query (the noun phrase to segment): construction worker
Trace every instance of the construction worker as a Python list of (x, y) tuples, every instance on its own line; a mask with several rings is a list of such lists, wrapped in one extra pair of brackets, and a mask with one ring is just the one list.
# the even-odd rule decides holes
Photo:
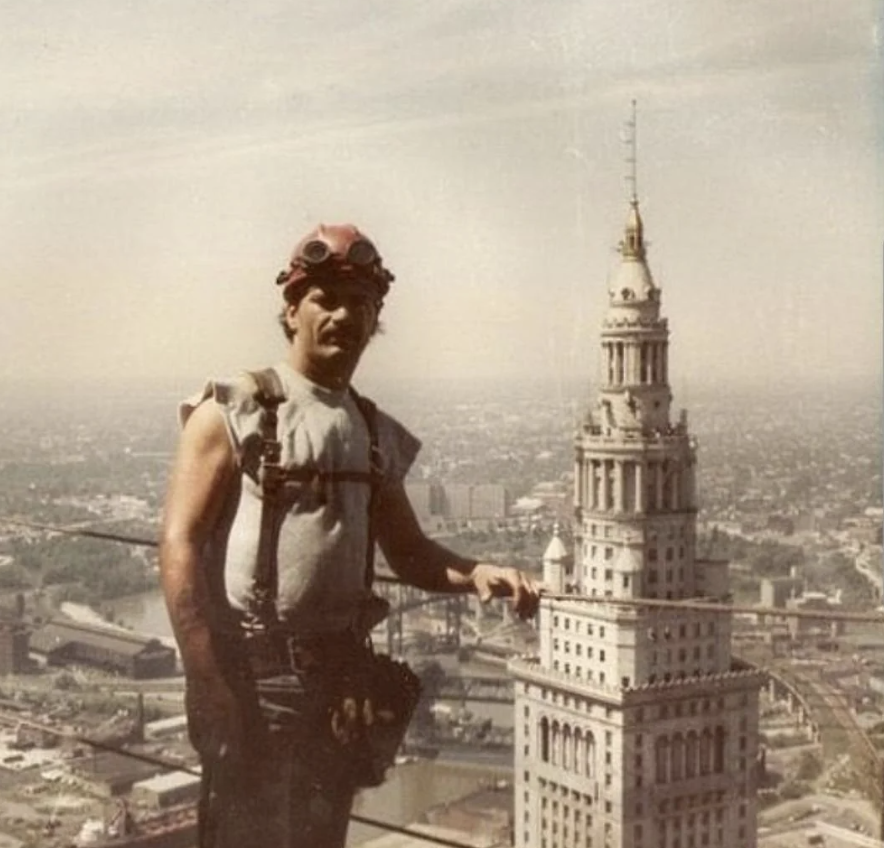
[(403, 481), (418, 452), (420, 443), (408, 430), (351, 389), (351, 379), (373, 334), (392, 279), (373, 243), (353, 225), (320, 226), (300, 241), (278, 281), (284, 301), (280, 320), (289, 346), (285, 360), (271, 369), (213, 383), (182, 407), (183, 429), (166, 497), (160, 552), (161, 579), (186, 678), (186, 702), (190, 736), (201, 757), (200, 848), (330, 848), (344, 844), (354, 790), (377, 780), (376, 744), (382, 726), (406, 723), (415, 691), (406, 668), (389, 661), (381, 668), (366, 646), (366, 633), (380, 618), (371, 585), (375, 539), (395, 573), (407, 583), (429, 591), (509, 598), (519, 617), (534, 616), (539, 603), (539, 586), (523, 572), (457, 555), (424, 535), (406, 496)]

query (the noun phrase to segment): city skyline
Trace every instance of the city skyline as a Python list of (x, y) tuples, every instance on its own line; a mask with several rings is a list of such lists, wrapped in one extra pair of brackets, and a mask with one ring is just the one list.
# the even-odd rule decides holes
[(636, 2), (614, 9), (570, 2), (493, 4), (460, 1), (426, 9), (344, 0), (318, 8), (271, 2), (208, 11), (193, 2), (157, 10), (90, 0), (73, 9), (11, 4), (3, 12), (12, 41), (0, 65), (13, 83), (5, 90), (1, 284), (7, 307), (0, 382), (155, 379), (171, 374), (193, 381), (273, 361), (284, 354), (273, 279), (299, 234), (318, 220), (356, 220), (374, 237), (397, 277), (383, 315), (388, 329), (368, 350), (359, 381), (374, 393), (396, 380), (597, 377), (594, 337), (602, 318), (628, 186), (622, 134), (632, 99), (639, 101), (638, 184), (656, 280), (679, 324), (672, 344), (673, 369), (684, 381), (822, 382), (878, 377), (881, 372), (881, 18), (875, 3), (817, 0), (799, 9), (788, 3)]

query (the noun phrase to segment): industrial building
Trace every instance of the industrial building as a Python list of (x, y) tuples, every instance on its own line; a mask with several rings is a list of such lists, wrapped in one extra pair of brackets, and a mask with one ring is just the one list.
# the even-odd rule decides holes
[(123, 631), (58, 619), (54, 619), (33, 632), (30, 641), (30, 652), (51, 666), (84, 665), (115, 673), (135, 679), (143, 679), (173, 676), (176, 671), (176, 657), (174, 649), (165, 645), (157, 639)]
[(166, 809), (184, 804), (195, 803), (199, 797), (201, 779), (199, 775), (188, 772), (171, 772), (164, 774), (159, 774), (136, 783), (132, 787), (132, 800), (143, 803), (147, 806), (154, 809)]
[(95, 795), (102, 797), (118, 797), (129, 793), (135, 784), (155, 776), (163, 770), (162, 766), (150, 763), (127, 756), (123, 753), (94, 751), (82, 757), (69, 761), (70, 769), (80, 785)]

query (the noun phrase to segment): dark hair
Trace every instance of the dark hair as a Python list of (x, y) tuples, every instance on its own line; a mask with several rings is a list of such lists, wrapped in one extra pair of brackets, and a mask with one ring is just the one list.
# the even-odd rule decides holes
[[(277, 317), (278, 322), (282, 329), (286, 339), (290, 344), (294, 338), (295, 333), (288, 324), (286, 318), (286, 313), (289, 306), (293, 306), (297, 307), (300, 302), (309, 289), (309, 285), (303, 284), (301, 285), (291, 285), (286, 287), (283, 291), (284, 304)], [(383, 331), (379, 319), (375, 325), (372, 335), (375, 335)], [(378, 316), (383, 306), (383, 298), (378, 298), (376, 303)]]
[(282, 328), (286, 340), (290, 343), (294, 337), (294, 332), (289, 326), (286, 320), (286, 313), (289, 306), (297, 306), (300, 302), (306, 292), (307, 286), (302, 286), (293, 285), (286, 287), (283, 291), (284, 304), (278, 315), (278, 322)]

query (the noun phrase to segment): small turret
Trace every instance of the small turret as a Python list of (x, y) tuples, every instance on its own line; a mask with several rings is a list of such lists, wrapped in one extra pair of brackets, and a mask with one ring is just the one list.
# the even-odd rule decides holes
[(559, 534), (560, 530), (558, 522), (553, 527), (553, 535), (543, 556), (543, 582), (550, 592), (560, 594), (568, 591), (568, 579), (572, 575), (573, 557), (568, 551)]

